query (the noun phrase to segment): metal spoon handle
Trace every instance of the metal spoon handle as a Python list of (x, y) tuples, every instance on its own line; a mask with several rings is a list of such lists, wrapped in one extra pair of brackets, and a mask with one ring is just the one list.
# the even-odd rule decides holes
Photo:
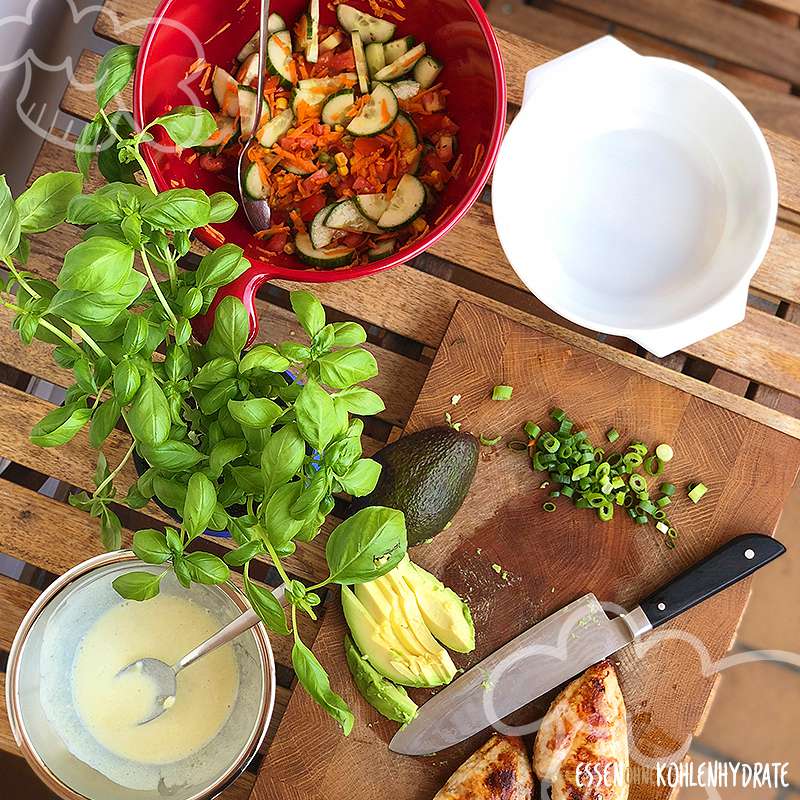
[(260, 126), (261, 115), (263, 104), (264, 76), (266, 61), (266, 53), (267, 41), (269, 37), (268, 30), (268, 21), (270, 0), (260, 0), (259, 38), (258, 51), (258, 73), (257, 94), (254, 121), (250, 137), (251, 140), (256, 134)]
[(180, 659), (173, 667), (175, 674), (202, 657), (236, 638), (242, 633), (258, 624), (261, 619), (252, 609), (248, 609)]

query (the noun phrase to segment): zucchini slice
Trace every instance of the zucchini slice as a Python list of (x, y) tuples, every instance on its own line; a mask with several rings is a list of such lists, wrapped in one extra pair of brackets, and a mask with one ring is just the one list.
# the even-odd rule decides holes
[(337, 30), (333, 32), (320, 43), (319, 48), (320, 53), (324, 53), (333, 50), (343, 42), (345, 38), (343, 33)]
[(319, 50), (319, 39), (318, 35), (319, 27), (319, 0), (310, 0), (307, 18), (306, 32), (305, 55), (306, 60), (310, 63), (314, 63), (318, 60)]
[(212, 87), (213, 93), (222, 113), (226, 116), (236, 118), (239, 114), (238, 89), (239, 85), (233, 77), (226, 71), (220, 67), (215, 67), (212, 82)]
[(323, 248), (329, 245), (341, 232), (336, 229), (328, 227), (325, 223), (325, 219), (331, 211), (338, 203), (335, 202), (327, 205), (318, 212), (313, 219), (309, 227), (309, 234), (312, 245), (315, 249)]
[(376, 74), (375, 79), (379, 81), (389, 81), (394, 80), (409, 72), (420, 59), (425, 55), (426, 49), (425, 43), (421, 42), (394, 61), (388, 64)]
[(313, 78), (301, 79), (298, 83), (298, 88), (305, 91), (306, 90), (317, 92), (323, 95), (330, 94), (344, 88), (348, 88), (354, 85), (357, 81), (357, 77), (356, 73), (348, 72), (343, 72), (331, 77), (321, 78)]
[(268, 190), (262, 180), (257, 164), (253, 163), (247, 169), (245, 174), (244, 187), (245, 192), (252, 200), (262, 200), (267, 198), (268, 194)]
[(411, 118), (400, 110), (394, 125), (394, 132), (398, 139), (401, 146), (405, 150), (409, 150), (417, 147), (419, 143), (419, 135), (416, 126)]
[(257, 51), (259, 39), (259, 32), (257, 31), (242, 47), (237, 56), (237, 60), (241, 63), (245, 61), (248, 57)]
[(426, 198), (425, 185), (412, 174), (405, 174), (400, 180), (387, 209), (380, 217), (377, 224), (380, 229), (387, 230), (397, 230), (407, 225), (419, 216), (425, 208)]
[(379, 260), (392, 254), (396, 248), (396, 240), (393, 238), (380, 242), (374, 247), (367, 251), (368, 261), (374, 261)]
[(356, 195), (353, 199), (358, 209), (363, 216), (375, 223), (387, 209), (389, 204), (384, 193), (378, 193), (376, 194), (364, 194)]
[(353, 105), (355, 101), (355, 96), (352, 89), (342, 89), (331, 96), (326, 100), (322, 110), (321, 117), (322, 123), (332, 126), (339, 124), (343, 124), (347, 118), (347, 112)]
[(423, 89), (427, 89), (435, 83), (444, 66), (430, 55), (425, 55), (414, 65), (414, 78), (420, 85)]
[(391, 41), (384, 45), (385, 64), (391, 63), (409, 51), (415, 44), (415, 38), (409, 35), (398, 39)]
[(393, 124), (397, 117), (399, 109), (397, 98), (387, 84), (377, 83), (370, 95), (368, 102), (364, 105), (356, 117), (347, 125), (347, 131), (355, 136), (374, 136), (389, 128)]
[(362, 94), (369, 93), (369, 72), (365, 54), (364, 46), (358, 33), (354, 31), (351, 33), (354, 58), (359, 84), (359, 88)]
[[(256, 113), (257, 91), (252, 87), (245, 85), (239, 85), (238, 90), (238, 96), (241, 127), (241, 138), (246, 139), (250, 137), (256, 125), (255, 115)], [(256, 127), (260, 128), (270, 119), (268, 104), (262, 101), (261, 117), (260, 124)]]
[(299, 233), (295, 238), (295, 245), (298, 256), (303, 262), (315, 267), (326, 268), (334, 268), (349, 264), (353, 257), (353, 249), (341, 246), (328, 248), (324, 250), (315, 248), (312, 243), (310, 237), (307, 233)]
[(238, 121), (226, 116), (221, 113), (214, 113), (213, 115), (217, 125), (217, 130), (212, 133), (202, 144), (192, 148), (200, 152), (216, 152), (224, 148), (227, 143), (234, 137), (238, 129)]
[(281, 161), (280, 166), (288, 172), (300, 176), (307, 176), (312, 174), (313, 170), (304, 169), (296, 166), (284, 161)]
[(291, 109), (286, 109), (263, 125), (258, 132), (258, 138), (261, 145), (267, 148), (271, 147), (282, 137), (288, 132), (292, 125), (294, 120), (294, 115)]
[(258, 53), (251, 53), (244, 61), (236, 76), (240, 86), (243, 85), (250, 86), (257, 80), (258, 74)]
[(271, 73), (279, 76), (286, 84), (291, 85), (293, 82), (290, 66), (292, 62), (292, 44), (291, 35), (288, 30), (281, 30), (271, 35), (267, 44), (267, 62), (268, 68)]
[(287, 26), (282, 16), (274, 12), (269, 14), (267, 22), (267, 27), (268, 33), (272, 34), (282, 30), (286, 30)]
[(401, 100), (407, 100), (413, 98), (421, 91), (421, 84), (415, 80), (406, 79), (393, 82), (391, 87), (396, 96)]
[(353, 7), (345, 4), (341, 4), (336, 7), (337, 20), (343, 29), (348, 32), (357, 31), (363, 43), (376, 42), (388, 42), (394, 35), (396, 28), (395, 24), (360, 11)]
[(324, 220), (324, 224), (329, 228), (350, 231), (370, 233), (380, 233), (381, 231), (374, 222), (361, 213), (356, 203), (351, 198), (339, 202), (332, 208)]
[(369, 76), (372, 77), (381, 69), (386, 65), (386, 59), (383, 44), (373, 42), (366, 45), (365, 50), (365, 55)]

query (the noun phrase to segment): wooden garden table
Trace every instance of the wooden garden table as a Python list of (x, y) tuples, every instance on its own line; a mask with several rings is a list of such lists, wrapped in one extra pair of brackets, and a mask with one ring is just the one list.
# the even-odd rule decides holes
[[(488, 197), (477, 203), (455, 229), (416, 262), (358, 281), (316, 285), (314, 289), (334, 319), (354, 319), (366, 324), (381, 373), (371, 384), (386, 401), (386, 409), (367, 430), (366, 450), (372, 451), (399, 433), (409, 415), (457, 302), (466, 299), (541, 327), (541, 319), (563, 326), (557, 334), (678, 387), (693, 387), (693, 392), (800, 438), (800, 227), (800, 141), (764, 130), (777, 167), (780, 195), (778, 226), (765, 261), (753, 279), (745, 321), (665, 359), (656, 359), (625, 339), (595, 335), (558, 318), (526, 291), (505, 259), (494, 231)], [(25, 391), (31, 376), (67, 386), (72, 375), (52, 362), (49, 345), (38, 342), (25, 348), (10, 328), (11, 314), (0, 310), (0, 360), (5, 382), (0, 383), (0, 454), (18, 466), (4, 472), (0, 481), (0, 552), (24, 561), (44, 573), (58, 574), (101, 549), (95, 521), (60, 499), (51, 499), (29, 488), (49, 476), (77, 488), (91, 489), (96, 457), (83, 432), (67, 447), (43, 450), (28, 442), (29, 428), (53, 405)], [(138, 45), (157, 0), (107, 0), (95, 26), (98, 35)], [(521, 100), (524, 73), (558, 53), (512, 34), (498, 31), (508, 78), (508, 93), (512, 116)], [(0, 650), (8, 651), (19, 621), (40, 592), (35, 586), (0, 576)], [(65, 251), (79, 240), (79, 231), (60, 231), (36, 237), (28, 269), (43, 277), (55, 279)], [(300, 285), (284, 281), (267, 287), (261, 295), (262, 336), (284, 338), (292, 331), (286, 291)], [(288, 644), (276, 637), (273, 644), (279, 666), (276, 714), (264, 749), (268, 747), (294, 686)], [(314, 579), (324, 575), (324, 534), (286, 562), (297, 576)], [(70, 150), (45, 142), (30, 179), (44, 172), (74, 167)], [(62, 109), (85, 120), (96, 114), (93, 91), (82, 91), (76, 84), (65, 93)], [(129, 528), (164, 523), (165, 515), (153, 505), (125, 518)], [(257, 763), (223, 794), (227, 800), (250, 797)], [(79, 81), (90, 86), (100, 55), (85, 50), (75, 70)], [(129, 445), (129, 436), (116, 430), (105, 446), (110, 463), (117, 463)], [(0, 714), (0, 749), (17, 752), (5, 714)], [(136, 478), (130, 464), (119, 477), (121, 490)], [(190, 267), (204, 250), (198, 243), (186, 260)], [(265, 565), (263, 577), (274, 584), (275, 573)], [(303, 637), (309, 644), (315, 634), (312, 622)], [(122, 106), (130, 108), (130, 96), (122, 98)]]

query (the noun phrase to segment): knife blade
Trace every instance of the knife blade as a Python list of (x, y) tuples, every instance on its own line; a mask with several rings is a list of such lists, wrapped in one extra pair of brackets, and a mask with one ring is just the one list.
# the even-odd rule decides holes
[(623, 618), (609, 619), (594, 594), (587, 594), (536, 624), (486, 658), (424, 704), (413, 721), (395, 735), (390, 744), (391, 751), (408, 755), (430, 754), (451, 746), (505, 717), (561, 683), (630, 643), (636, 635)]
[(396, 733), (389, 746), (392, 751), (408, 755), (428, 755), (449, 747), (482, 730), (630, 643), (651, 629), (667, 622), (689, 609), (748, 576), (784, 553), (785, 547), (767, 534), (747, 533), (735, 537), (643, 599), (637, 607), (611, 620), (593, 594), (587, 594), (534, 625), (469, 670), (423, 705), (413, 721)]

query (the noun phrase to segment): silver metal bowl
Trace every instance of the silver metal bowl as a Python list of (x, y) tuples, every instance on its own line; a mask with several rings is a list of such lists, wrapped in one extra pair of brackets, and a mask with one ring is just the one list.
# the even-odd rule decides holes
[[(65, 800), (158, 800), (168, 795), (173, 800), (208, 800), (218, 795), (242, 773), (263, 742), (273, 710), (275, 697), (275, 663), (266, 630), (261, 624), (239, 637), (236, 646), (241, 678), (245, 670), (248, 676), (246, 696), (242, 696), (242, 685), (231, 715), (215, 739), (222, 742), (222, 755), (211, 776), (193, 785), (159, 786), (152, 790), (131, 789), (116, 783), (78, 758), (51, 723), (44, 703), (40, 659), (44, 637), (50, 622), (62, 634), (64, 621), (80, 602), (81, 590), (97, 580), (109, 581), (118, 574), (131, 570), (154, 570), (128, 551), (117, 551), (92, 558), (74, 567), (60, 577), (43, 592), (23, 619), (10, 650), (6, 674), (6, 701), (12, 732), (26, 760), (36, 774), (56, 795)], [(223, 624), (249, 607), (244, 596), (231, 582), (216, 586), (193, 586), (193, 598), (212, 610)], [(65, 675), (64, 691), (70, 691), (69, 675)], [(237, 721), (235, 732), (227, 730), (232, 719)]]

